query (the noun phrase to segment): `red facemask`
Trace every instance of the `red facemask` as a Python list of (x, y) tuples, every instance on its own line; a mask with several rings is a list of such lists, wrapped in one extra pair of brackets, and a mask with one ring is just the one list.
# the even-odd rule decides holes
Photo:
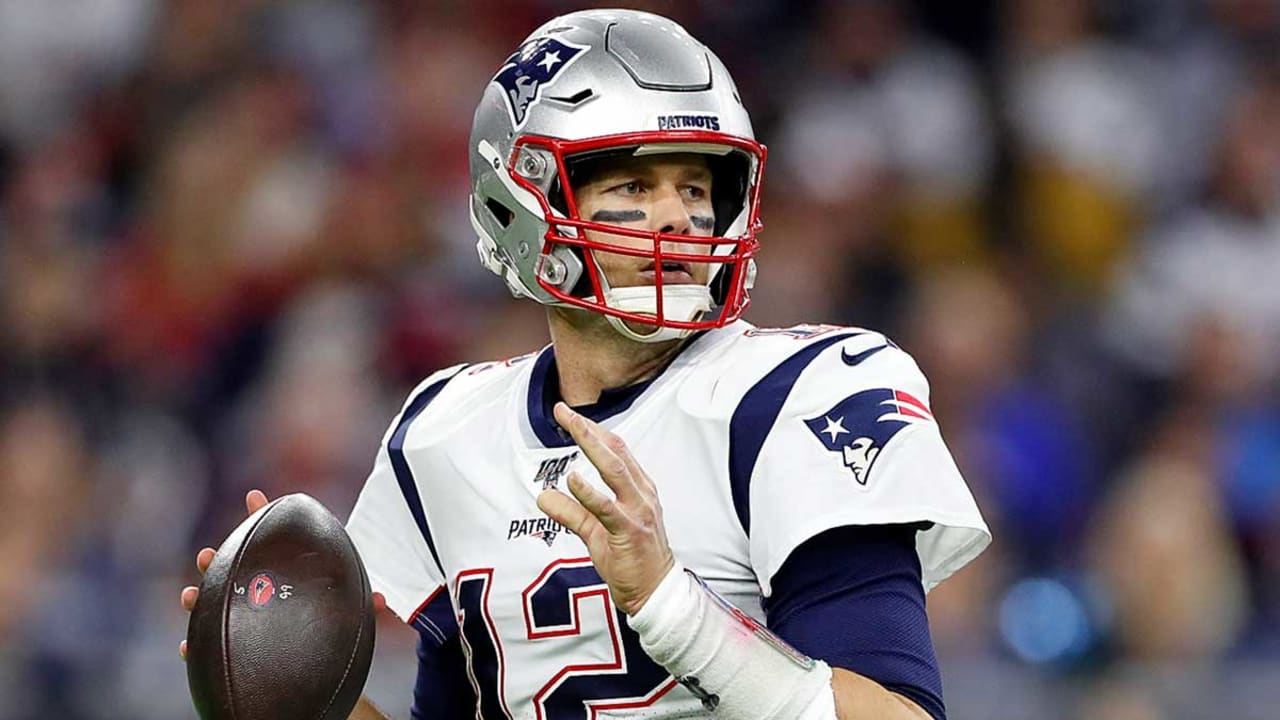
[[(753, 274), (752, 261), (759, 247), (757, 236), (763, 226), (759, 216), (759, 200), (767, 151), (762, 143), (707, 130), (638, 132), (573, 141), (527, 135), (517, 140), (507, 166), (513, 180), (536, 197), (548, 226), (541, 251), (544, 258), (560, 245), (577, 248), (583, 263), (583, 275), (590, 286), (590, 293), (566, 291), (539, 273), (538, 284), (560, 302), (629, 321), (658, 327), (693, 331), (720, 327), (739, 318), (749, 303), (749, 292)], [(741, 209), (737, 218), (717, 218), (717, 232), (723, 220), (733, 224), (723, 231), (742, 230), (736, 235), (695, 236), (642, 230), (587, 220), (579, 215), (566, 158), (628, 148), (649, 148), (651, 152), (698, 152), (716, 156), (738, 151), (748, 158), (743, 196), (737, 204)], [(608, 285), (591, 251), (651, 259), (657, 269), (666, 261), (710, 265), (711, 294), (723, 311), (712, 317), (678, 318), (664, 306), (663, 272), (655, 273), (656, 306), (652, 313), (630, 311), (610, 305), (607, 299)], [(563, 192), (563, 210), (555, 208), (538, 177), (549, 177), (546, 156), (554, 157), (555, 175)], [(585, 231), (649, 240), (648, 246), (638, 248), (589, 239)], [(663, 252), (663, 243), (702, 246), (705, 252)], [(723, 178), (713, 178), (713, 189)]]

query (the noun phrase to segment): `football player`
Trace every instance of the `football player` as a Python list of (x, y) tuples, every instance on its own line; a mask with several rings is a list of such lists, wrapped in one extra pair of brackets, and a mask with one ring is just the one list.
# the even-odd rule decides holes
[[(989, 541), (989, 533), (929, 411), (927, 382), (911, 358), (883, 335), (864, 329), (814, 325), (767, 331), (740, 320), (755, 274), (761, 184), (766, 156), (726, 68), (707, 48), (666, 18), (634, 11), (591, 10), (558, 17), (535, 31), (497, 71), (476, 112), (471, 140), (471, 215), (482, 263), (504, 279), (514, 295), (545, 304), (553, 344), (529, 356), (444, 369), (421, 383), (392, 422), (348, 525), (380, 600), (421, 633), (413, 718), (715, 717), (740, 719), (943, 718), (946, 714), (925, 611), (925, 592), (976, 556)], [(353, 718), (384, 717), (364, 699)]]

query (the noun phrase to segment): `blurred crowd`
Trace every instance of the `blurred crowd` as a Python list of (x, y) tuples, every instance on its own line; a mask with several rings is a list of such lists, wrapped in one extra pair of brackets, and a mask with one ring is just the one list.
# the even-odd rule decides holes
[[(932, 408), (994, 531), (995, 544), (978, 562), (930, 595), (930, 611), (953, 718), (1273, 719), (1280, 704), (1280, 3), (1275, 0), (1018, 0), (963, 3), (879, 0), (705, 0), (622, 4), (672, 15), (717, 52), (733, 73), (770, 156), (760, 277), (747, 318), (764, 326), (820, 320), (882, 329), (916, 357), (932, 381)], [(244, 491), (309, 492), (346, 517), (391, 415), (418, 379), (447, 364), (517, 355), (547, 342), (541, 307), (516, 301), (476, 261), (465, 207), (470, 116), (483, 87), (521, 38), (549, 17), (584, 3), (486, 0), (0, 0), (0, 720), (193, 718), (176, 647), (186, 629), (177, 591), (195, 579), (194, 550), (217, 543), (242, 516)], [(370, 692), (405, 718), (413, 670), (413, 632), (385, 621)]]

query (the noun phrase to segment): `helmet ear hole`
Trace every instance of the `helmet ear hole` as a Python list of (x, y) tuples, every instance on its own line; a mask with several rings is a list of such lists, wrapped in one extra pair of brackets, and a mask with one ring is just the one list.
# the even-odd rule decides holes
[(494, 219), (501, 227), (505, 229), (509, 227), (514, 219), (514, 212), (494, 198), (487, 198), (484, 204)]

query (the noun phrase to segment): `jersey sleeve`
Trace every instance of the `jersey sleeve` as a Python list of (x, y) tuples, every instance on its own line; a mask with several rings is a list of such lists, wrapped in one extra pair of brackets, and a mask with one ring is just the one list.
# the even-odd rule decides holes
[(425, 520), (415, 517), (414, 507), (421, 511), (419, 490), (403, 453), (403, 443), (408, 427), (458, 368), (451, 368), (430, 377), (419, 386), (388, 429), (378, 450), (373, 468), (355, 504), (346, 527), (364, 563), (373, 590), (383, 593), (391, 610), (405, 622), (415, 624), (420, 613), (445, 583), (444, 573), (435, 557)]
[(443, 573), (435, 562), (403, 496), (385, 444), (379, 450), (374, 467), (353, 509), (346, 527), (365, 565), (372, 589), (385, 595), (389, 608), (404, 621), (412, 623), (418, 610), (444, 582)]
[(929, 386), (913, 359), (879, 334), (863, 333), (813, 353), (799, 371), (761, 445), (749, 479), (749, 539), (751, 563), (766, 597), (771, 593), (771, 580), (795, 548), (828, 529), (849, 526), (925, 523), (928, 529), (916, 536), (923, 583), (926, 592), (975, 557), (990, 542), (990, 534), (929, 410)]

